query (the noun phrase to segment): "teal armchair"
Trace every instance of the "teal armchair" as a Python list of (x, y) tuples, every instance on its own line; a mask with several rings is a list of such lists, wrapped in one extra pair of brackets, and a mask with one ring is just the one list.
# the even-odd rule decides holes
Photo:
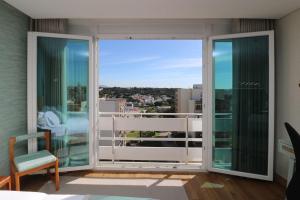
[[(18, 192), (20, 189), (20, 177), (34, 173), (38, 171), (46, 169), (49, 176), (51, 176), (50, 171), (51, 167), (55, 169), (55, 182), (56, 190), (59, 190), (59, 176), (58, 165), (59, 161), (54, 155), (50, 153), (51, 146), (51, 135), (49, 130), (44, 132), (38, 132), (37, 134), (17, 136), (18, 137), (9, 137), (9, 151), (10, 169), (12, 181), (15, 186), (15, 188)], [(45, 150), (43, 150), (19, 156), (14, 156), (14, 148), (15, 144), (24, 141), (35, 138), (38, 138), (42, 136), (45, 140)]]

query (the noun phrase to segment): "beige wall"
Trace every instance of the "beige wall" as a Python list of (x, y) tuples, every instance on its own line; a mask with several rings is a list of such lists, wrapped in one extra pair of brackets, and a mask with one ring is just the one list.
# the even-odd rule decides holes
[[(289, 122), (300, 132), (300, 88), (298, 85), (300, 82), (300, 10), (298, 10), (277, 21), (276, 42), (276, 112), (276, 121), (275, 125), (276, 131), (276, 146), (279, 138), (289, 140), (288, 136), (284, 127), (284, 122)], [(276, 173), (285, 178), (287, 177), (288, 163), (288, 159), (278, 151), (277, 145), (275, 150), (276, 154)]]

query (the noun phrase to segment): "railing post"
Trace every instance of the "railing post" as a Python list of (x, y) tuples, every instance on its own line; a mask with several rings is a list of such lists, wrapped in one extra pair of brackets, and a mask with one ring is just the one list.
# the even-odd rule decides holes
[(112, 115), (112, 161), (114, 165), (115, 159), (115, 115)]
[(186, 161), (185, 161), (187, 165), (188, 163), (188, 158), (189, 154), (188, 149), (188, 124), (189, 126), (188, 121), (189, 117), (190, 116), (186, 115), (186, 127), (185, 142), (186, 156)]

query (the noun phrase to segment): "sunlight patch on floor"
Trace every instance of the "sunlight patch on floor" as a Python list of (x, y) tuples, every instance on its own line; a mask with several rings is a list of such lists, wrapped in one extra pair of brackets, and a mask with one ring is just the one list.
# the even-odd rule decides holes
[(184, 184), (184, 182), (180, 180), (157, 179), (132, 179), (124, 178), (120, 179), (112, 178), (78, 178), (73, 180), (66, 183), (66, 184), (71, 185), (69, 184), (78, 185), (88, 185), (117, 186), (142, 186), (146, 187), (155, 186), (161, 186), (178, 187), (182, 187)]
[(205, 182), (201, 187), (201, 188), (206, 189), (220, 189), (224, 187), (224, 185), (220, 184), (213, 183), (209, 182)]
[(183, 187), (184, 185), (184, 183), (180, 180), (163, 180), (161, 181), (155, 185), (158, 186), (162, 186), (177, 187)]

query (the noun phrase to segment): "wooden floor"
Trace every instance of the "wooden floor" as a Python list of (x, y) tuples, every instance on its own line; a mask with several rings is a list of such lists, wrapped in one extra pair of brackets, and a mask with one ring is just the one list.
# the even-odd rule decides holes
[[(62, 175), (82, 177), (107, 178), (144, 178), (167, 179), (179, 179), (185, 182), (185, 189), (189, 199), (196, 200), (268, 200), (280, 200), (284, 199), (284, 187), (276, 183), (256, 180), (225, 175), (213, 173), (179, 173), (165, 172), (167, 173), (160, 172), (156, 173), (146, 172), (137, 173), (129, 172), (110, 172), (88, 171), (81, 171), (79, 172), (74, 172), (63, 174)], [(21, 185), (22, 186), (21, 190), (30, 191), (38, 191), (43, 184), (49, 180), (48, 176), (44, 175), (33, 175), (27, 177), (22, 180)]]

